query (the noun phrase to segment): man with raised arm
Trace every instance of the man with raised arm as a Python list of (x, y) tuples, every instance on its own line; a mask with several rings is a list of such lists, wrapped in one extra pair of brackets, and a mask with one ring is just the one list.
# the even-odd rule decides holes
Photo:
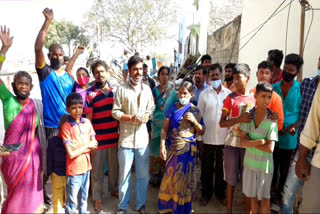
[[(48, 57), (50, 61), (50, 66), (46, 64), (44, 54), (42, 50), (45, 43), (48, 31), (53, 18), (53, 13), (52, 9), (45, 8), (43, 12), (45, 17), (45, 21), (36, 39), (35, 46), (35, 64), (40, 84), (43, 106), (43, 115), (44, 123), (47, 139), (47, 141), (58, 134), (58, 129), (59, 121), (62, 115), (67, 114), (66, 109), (66, 97), (71, 93), (74, 81), (70, 74), (69, 74), (63, 69), (64, 59), (64, 52), (61, 46), (57, 44), (54, 44), (49, 47), (49, 52)], [(51, 188), (48, 181), (49, 179), (46, 172), (44, 172), (43, 182), (44, 192), (45, 212), (52, 208), (52, 196), (48, 192)]]

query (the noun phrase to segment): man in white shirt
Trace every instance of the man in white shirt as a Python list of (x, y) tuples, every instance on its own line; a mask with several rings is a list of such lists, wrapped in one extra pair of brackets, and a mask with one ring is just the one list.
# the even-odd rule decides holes
[[(209, 67), (209, 77), (211, 84), (208, 88), (201, 93), (199, 99), (198, 106), (207, 128), (205, 133), (202, 137), (203, 141), (199, 141), (199, 147), (201, 154), (201, 169), (202, 197), (200, 203), (201, 207), (207, 205), (212, 196), (213, 191), (218, 199), (223, 202), (225, 198), (225, 192), (226, 184), (223, 178), (223, 151), (225, 139), (227, 135), (228, 129), (220, 127), (219, 122), (222, 113), (223, 103), (224, 99), (232, 92), (221, 84), (222, 74), (222, 67), (218, 64), (214, 64)], [(213, 173), (215, 170), (215, 185), (213, 188)]]

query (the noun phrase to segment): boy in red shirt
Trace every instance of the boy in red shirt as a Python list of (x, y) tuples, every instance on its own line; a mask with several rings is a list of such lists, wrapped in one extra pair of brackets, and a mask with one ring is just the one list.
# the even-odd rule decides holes
[[(90, 179), (90, 172), (91, 168), (90, 157), (90, 151), (96, 149), (98, 144), (95, 138), (95, 133), (89, 120), (85, 118), (82, 118), (83, 110), (83, 104), (82, 97), (76, 93), (71, 93), (66, 99), (67, 111), (70, 115), (67, 122), (63, 125), (61, 130), (63, 142), (65, 146), (67, 154), (66, 170), (67, 180), (66, 190), (67, 194), (67, 201), (65, 211), (67, 213), (75, 213), (77, 206), (77, 202), (79, 202), (79, 213), (87, 213), (87, 202)], [(78, 193), (80, 194), (78, 198)]]
[(240, 144), (240, 123), (248, 123), (252, 120), (249, 110), (255, 106), (255, 100), (254, 96), (248, 89), (248, 84), (250, 77), (250, 67), (246, 64), (237, 64), (233, 69), (233, 83), (236, 89), (236, 91), (228, 95), (225, 100), (223, 106), (221, 118), (219, 123), (221, 127), (229, 127), (228, 134), (225, 141), (224, 156), (224, 179), (227, 183), (227, 213), (232, 213), (232, 205), (234, 189), (235, 185), (239, 182), (242, 175), (245, 150)]

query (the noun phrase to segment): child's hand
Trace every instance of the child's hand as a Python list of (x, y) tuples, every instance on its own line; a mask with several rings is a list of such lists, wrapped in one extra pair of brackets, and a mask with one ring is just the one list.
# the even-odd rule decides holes
[(90, 141), (88, 145), (88, 149), (96, 149), (98, 145), (97, 141)]
[(272, 114), (267, 118), (275, 122), (277, 122), (278, 118), (279, 118), (277, 113), (276, 112), (272, 112)]
[(252, 118), (250, 113), (246, 112), (244, 112), (237, 118), (239, 123), (249, 123), (250, 122)]

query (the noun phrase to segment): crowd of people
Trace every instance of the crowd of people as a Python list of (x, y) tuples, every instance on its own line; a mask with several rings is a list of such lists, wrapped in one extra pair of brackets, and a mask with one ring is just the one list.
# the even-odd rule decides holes
[[(227, 64), (224, 68), (218, 63), (213, 63), (209, 55), (202, 56), (200, 65), (196, 67), (193, 79), (177, 80), (178, 87), (170, 82), (170, 67), (162, 66), (157, 73), (158, 84), (148, 76), (148, 64), (136, 54), (125, 61), (124, 72), (127, 76), (119, 87), (110, 84), (110, 68), (103, 60), (96, 60), (90, 67), (94, 80), (90, 84), (90, 72), (84, 67), (78, 68), (74, 78), (72, 71), (76, 60), (84, 49), (79, 46), (64, 68), (64, 51), (58, 43), (49, 46), (48, 65), (42, 51), (53, 16), (53, 11), (47, 8), (43, 12), (45, 21), (35, 41), (35, 65), (40, 85), (42, 100), (29, 98), (33, 85), (32, 77), (25, 70), (15, 73), (12, 84), (13, 95), (0, 78), (0, 98), (2, 102), (5, 131), (4, 145), (22, 144), (18, 151), (0, 152), (2, 159), (1, 170), (8, 192), (2, 207), (2, 213), (41, 213), (52, 209), (55, 214), (64, 209), (66, 213), (87, 213), (88, 199), (90, 188), (95, 212), (103, 212), (103, 196), (106, 192), (103, 186), (105, 162), (108, 167), (108, 192), (119, 200), (117, 213), (127, 213), (129, 208), (131, 180), (131, 174), (134, 169), (135, 181), (135, 209), (140, 213), (146, 213), (147, 192), (149, 183), (159, 188), (158, 201), (158, 213), (192, 213), (192, 201), (197, 199), (197, 181), (196, 164), (198, 156), (201, 161), (200, 187), (201, 191), (200, 206), (206, 206), (214, 195), (226, 208), (226, 213), (232, 213), (233, 202), (235, 187), (241, 183), (246, 212), (255, 213), (270, 213), (271, 204), (278, 205), (283, 213), (293, 213), (296, 195), (304, 185), (300, 213), (320, 213), (320, 205), (316, 189), (320, 184), (320, 169), (318, 142), (320, 134), (320, 111), (318, 107), (320, 92), (317, 88), (320, 74), (320, 58), (318, 64), (318, 72), (312, 77), (304, 79), (300, 85), (295, 79), (303, 65), (302, 57), (294, 53), (283, 56), (282, 51), (275, 49), (268, 52), (267, 59), (258, 64), (256, 74), (258, 85), (253, 89), (249, 90), (250, 69), (247, 64)], [(1, 27), (0, 71), (13, 40), (7, 27)], [(279, 69), (284, 59), (283, 69)]]

